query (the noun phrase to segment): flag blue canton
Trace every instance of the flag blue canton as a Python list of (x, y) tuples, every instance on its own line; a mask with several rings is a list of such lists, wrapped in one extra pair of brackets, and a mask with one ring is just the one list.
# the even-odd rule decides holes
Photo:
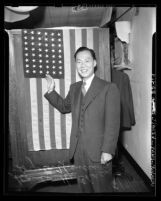
[(23, 29), (22, 32), (23, 55), (24, 69), (24, 76), (28, 78), (43, 78), (47, 75), (45, 74), (49, 74), (54, 78), (64, 78), (64, 65), (63, 38), (63, 34), (62, 30), (47, 30), (41, 29), (31, 30)]

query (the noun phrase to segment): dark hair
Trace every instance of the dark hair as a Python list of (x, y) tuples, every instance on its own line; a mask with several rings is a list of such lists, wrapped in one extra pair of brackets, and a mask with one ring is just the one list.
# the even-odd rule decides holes
[(96, 60), (96, 56), (94, 50), (92, 49), (90, 49), (86, 47), (81, 47), (79, 48), (78, 48), (74, 55), (75, 61), (76, 59), (76, 57), (79, 52), (85, 51), (89, 51), (91, 54), (94, 60)]

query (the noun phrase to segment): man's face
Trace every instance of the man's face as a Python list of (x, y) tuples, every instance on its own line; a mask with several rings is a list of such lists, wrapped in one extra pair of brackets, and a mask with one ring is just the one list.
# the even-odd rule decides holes
[(81, 77), (84, 78), (89, 78), (94, 72), (94, 68), (96, 65), (96, 60), (94, 60), (91, 54), (88, 50), (84, 50), (84, 51), (79, 52), (76, 57), (76, 64), (77, 70)]

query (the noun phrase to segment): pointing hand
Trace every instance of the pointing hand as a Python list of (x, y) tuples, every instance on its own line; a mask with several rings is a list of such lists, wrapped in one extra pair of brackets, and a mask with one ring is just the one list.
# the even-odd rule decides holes
[(47, 86), (48, 92), (54, 91), (53, 90), (55, 87), (55, 83), (53, 78), (48, 74), (47, 73), (45, 78), (47, 81)]

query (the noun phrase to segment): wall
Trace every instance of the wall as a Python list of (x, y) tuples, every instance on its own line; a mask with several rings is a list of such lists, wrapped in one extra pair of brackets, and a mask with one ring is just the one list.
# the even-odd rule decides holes
[(152, 35), (155, 31), (156, 21), (156, 9), (153, 7), (140, 7), (138, 15), (133, 17), (131, 29), (130, 40), (130, 55), (132, 63), (133, 69), (130, 71), (124, 71), (129, 75), (131, 83), (135, 111), (136, 125), (132, 127), (132, 130), (124, 132), (122, 139), (123, 145), (137, 163), (147, 175), (151, 179), (151, 86), (152, 64)]

